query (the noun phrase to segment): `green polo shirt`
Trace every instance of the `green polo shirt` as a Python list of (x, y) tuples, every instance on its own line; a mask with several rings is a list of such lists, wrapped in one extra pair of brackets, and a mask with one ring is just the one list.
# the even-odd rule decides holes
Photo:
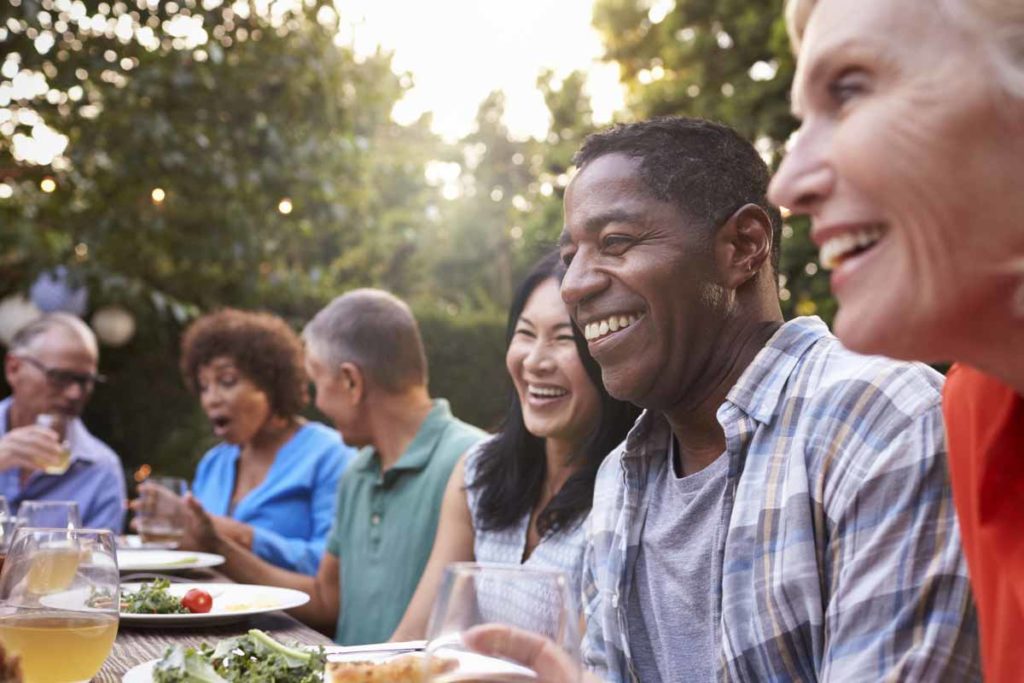
[(395, 465), (382, 475), (377, 454), (372, 447), (363, 448), (344, 473), (339, 484), (335, 521), (327, 542), (326, 550), (340, 561), (340, 609), (335, 641), (346, 646), (387, 641), (399, 623), (414, 592), (431, 552), (446, 484), (458, 459), (471, 446), (486, 436), (484, 432), (453, 417), (446, 399), (436, 399), (413, 440)]

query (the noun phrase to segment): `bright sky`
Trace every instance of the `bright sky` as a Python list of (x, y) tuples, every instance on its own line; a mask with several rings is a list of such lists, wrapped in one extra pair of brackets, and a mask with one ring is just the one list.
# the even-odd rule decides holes
[(545, 136), (549, 123), (546, 107), (535, 84), (539, 72), (549, 67), (562, 77), (577, 69), (588, 72), (588, 88), (597, 121), (606, 122), (623, 103), (617, 65), (600, 62), (602, 47), (598, 33), (591, 26), (593, 0), (343, 0), (335, 0), (344, 25), (342, 38), (352, 40), (358, 54), (370, 52), (379, 45), (394, 53), (394, 70), (412, 72), (415, 85), (396, 108), (394, 118), (403, 124), (416, 119), (424, 110), (434, 112), (434, 130), (450, 141), (469, 133), (479, 104), (492, 90), (501, 89), (506, 93), (506, 122), (515, 137)]
[[(490, 92), (499, 89), (506, 93), (506, 123), (514, 137), (544, 137), (549, 125), (548, 112), (535, 81), (543, 69), (552, 68), (559, 77), (578, 69), (588, 73), (588, 90), (597, 123), (607, 122), (623, 105), (623, 92), (618, 79), (618, 65), (601, 62), (602, 44), (591, 24), (593, 0), (335, 0), (342, 24), (339, 42), (354, 45), (357, 54), (370, 54), (380, 46), (394, 54), (393, 69), (413, 74), (414, 86), (396, 107), (393, 116), (400, 124), (413, 121), (426, 111), (433, 112), (434, 130), (451, 142), (471, 132), (478, 107)], [(39, 165), (58, 162), (69, 140), (48, 128), (31, 109), (23, 109), (17, 114), (18, 122), (32, 128), (32, 135), (14, 134), (15, 114), (7, 106), (18, 97), (62, 97), (58, 91), (49, 91), (44, 75), (20, 70), (18, 56), (11, 52), (0, 64), (0, 73), (12, 83), (0, 87), (0, 134), (13, 137), (15, 158)], [(190, 47), (200, 46), (207, 38), (200, 25), (183, 16), (171, 33), (192, 39), (184, 42)], [(36, 49), (45, 54), (54, 46), (48, 34), (36, 40)], [(654, 0), (653, 10), (674, 5), (674, 0)], [(70, 99), (81, 99), (81, 88), (76, 86), (67, 91)], [(77, 21), (90, 21), (82, 4)], [(57, 0), (58, 7), (79, 5), (68, 0)], [(275, 5), (274, 0), (257, 0), (258, 4)], [(92, 18), (103, 25), (107, 18), (99, 15)], [(7, 194), (11, 188), (4, 185), (0, 194)], [(288, 0), (276, 4), (287, 7)]]

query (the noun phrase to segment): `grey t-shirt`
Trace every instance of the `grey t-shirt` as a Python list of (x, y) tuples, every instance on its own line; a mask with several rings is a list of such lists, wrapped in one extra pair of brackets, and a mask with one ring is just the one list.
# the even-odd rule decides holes
[(697, 683), (716, 680), (718, 641), (716, 587), (712, 585), (712, 577), (719, 575), (718, 539), (725, 528), (722, 506), (728, 471), (728, 457), (724, 454), (703, 470), (682, 478), (677, 477), (672, 464), (674, 448), (670, 448), (666, 465), (651, 491), (636, 564), (633, 585), (627, 604), (627, 627), (633, 665), (642, 683), (673, 683), (684, 680)]

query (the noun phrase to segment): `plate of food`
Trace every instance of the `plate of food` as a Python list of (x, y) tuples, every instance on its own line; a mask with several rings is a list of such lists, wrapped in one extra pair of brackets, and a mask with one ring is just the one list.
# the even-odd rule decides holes
[(224, 558), (220, 555), (208, 553), (174, 550), (144, 549), (134, 549), (118, 548), (117, 553), (118, 568), (122, 571), (170, 571), (212, 567), (220, 565), (224, 562)]
[(456, 652), (451, 656), (428, 658), (421, 644), (391, 643), (368, 646), (327, 648), (285, 644), (277, 641), (264, 632), (253, 629), (246, 636), (224, 639), (212, 646), (205, 644), (195, 648), (180, 646), (170, 647), (163, 658), (146, 662), (127, 671), (122, 679), (124, 683), (241, 683), (253, 680), (273, 680), (279, 683), (426, 683), (430, 681), (536, 681), (533, 671), (492, 658), (468, 652)]
[(194, 681), (206, 683), (240, 683), (253, 680), (271, 680), (283, 683), (318, 683), (324, 680), (324, 653), (322, 648), (311, 648), (296, 644), (288, 645), (275, 640), (263, 631), (254, 629), (242, 636), (222, 640), (211, 646), (207, 644), (194, 648), (178, 645), (171, 647), (161, 659), (148, 661), (127, 671), (122, 678), (123, 683), (178, 683)]
[(163, 578), (148, 582), (121, 584), (120, 621), (122, 625), (163, 627), (172, 626), (213, 625), (240, 620), (252, 615), (294, 608), (307, 603), (310, 597), (302, 591), (268, 586), (224, 583), (171, 583)]

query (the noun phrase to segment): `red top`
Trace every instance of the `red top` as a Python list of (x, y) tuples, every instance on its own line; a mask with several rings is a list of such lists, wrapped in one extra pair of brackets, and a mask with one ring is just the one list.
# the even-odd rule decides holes
[(989, 683), (1021, 683), (1024, 679), (1024, 647), (1020, 644), (1024, 631), (1024, 398), (997, 380), (969, 367), (957, 365), (949, 372), (944, 392), (944, 406), (953, 490), (962, 531), (963, 543), (979, 614), (985, 680)]

